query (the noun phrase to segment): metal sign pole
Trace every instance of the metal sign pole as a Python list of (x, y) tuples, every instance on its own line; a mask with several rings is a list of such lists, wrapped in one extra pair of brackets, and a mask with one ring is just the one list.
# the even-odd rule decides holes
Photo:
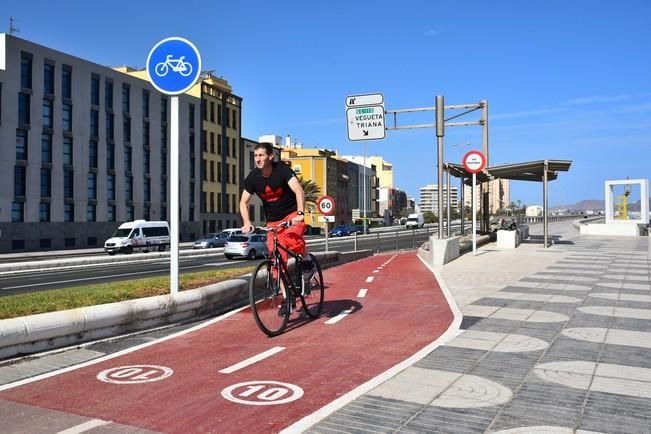
[(171, 125), (170, 129), (171, 133), (170, 142), (170, 284), (171, 294), (177, 294), (179, 287), (179, 243), (179, 160), (179, 96), (171, 96)]
[(437, 139), (438, 169), (438, 238), (443, 239), (443, 168), (443, 147), (444, 125), (444, 97), (441, 95), (436, 95), (436, 135)]
[(472, 204), (472, 235), (473, 255), (476, 255), (476, 173), (472, 173), (472, 186), (471, 190)]

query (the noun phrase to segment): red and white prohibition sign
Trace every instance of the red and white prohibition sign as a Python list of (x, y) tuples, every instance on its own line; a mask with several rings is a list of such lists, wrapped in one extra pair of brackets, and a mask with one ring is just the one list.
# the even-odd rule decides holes
[(465, 154), (463, 158), (463, 164), (465, 169), (470, 173), (475, 174), (480, 172), (484, 170), (486, 166), (486, 159), (483, 153), (476, 150), (472, 150)]

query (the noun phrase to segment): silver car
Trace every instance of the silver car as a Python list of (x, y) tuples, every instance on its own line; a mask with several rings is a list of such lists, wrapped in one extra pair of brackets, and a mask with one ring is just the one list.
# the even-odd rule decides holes
[(224, 254), (227, 259), (232, 259), (238, 256), (245, 257), (248, 259), (253, 259), (267, 255), (267, 243), (265, 234), (247, 234), (245, 235), (233, 235), (228, 238), (224, 247)]
[(231, 234), (228, 232), (221, 232), (219, 233), (209, 233), (205, 235), (200, 239), (194, 241), (192, 248), (195, 249), (201, 249), (219, 247), (223, 247), (227, 239)]

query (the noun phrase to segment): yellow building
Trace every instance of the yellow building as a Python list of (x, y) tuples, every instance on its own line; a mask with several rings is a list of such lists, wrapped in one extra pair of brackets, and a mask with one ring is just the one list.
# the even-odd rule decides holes
[(376, 167), (376, 175), (379, 180), (379, 188), (394, 188), (393, 177), (393, 166), (391, 162), (386, 161), (380, 156), (370, 156), (366, 158)]
[(232, 88), (225, 79), (206, 74), (202, 77), (202, 81), (193, 87), (188, 93), (201, 98), (202, 104), (201, 108), (202, 126), (201, 137), (202, 159), (201, 170), (202, 188), (200, 202), (200, 214), (204, 233), (218, 231), (224, 228), (240, 227), (239, 207), (240, 187), (242, 177), (241, 120), (242, 98), (232, 93)]
[[(319, 196), (327, 195), (332, 197), (336, 202), (335, 217), (335, 223), (345, 222), (349, 220), (348, 211), (348, 178), (345, 172), (346, 161), (336, 157), (335, 152), (321, 149), (289, 148), (283, 148), (281, 155), (282, 160), (289, 163), (299, 178), (312, 181), (319, 187), (320, 192)], [(321, 226), (317, 219), (318, 214), (314, 204), (308, 204), (306, 211), (306, 223), (312, 226)]]

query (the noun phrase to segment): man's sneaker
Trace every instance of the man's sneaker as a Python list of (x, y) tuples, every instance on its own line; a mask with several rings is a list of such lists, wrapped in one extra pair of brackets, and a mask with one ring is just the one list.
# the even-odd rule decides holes
[[(287, 304), (284, 300), (278, 312), (278, 316), (282, 317), (286, 315)], [(293, 297), (290, 304), (290, 315), (296, 307), (296, 301)]]
[(307, 256), (302, 262), (302, 270), (303, 278), (307, 280), (308, 280), (314, 275), (316, 267), (315, 267), (313, 262), (310, 256)]

